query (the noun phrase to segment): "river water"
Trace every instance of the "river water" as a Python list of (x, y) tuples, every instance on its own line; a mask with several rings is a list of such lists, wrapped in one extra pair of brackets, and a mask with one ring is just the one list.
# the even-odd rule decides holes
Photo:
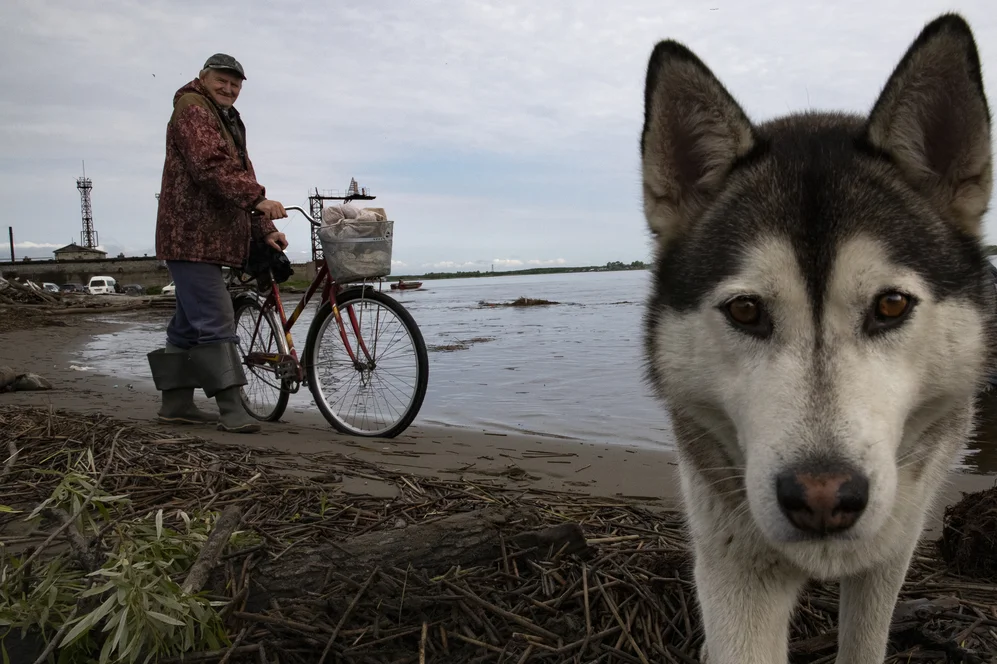
[[(416, 422), (478, 428), (501, 432), (528, 432), (641, 446), (673, 445), (666, 414), (651, 396), (643, 377), (641, 326), (642, 307), (648, 288), (649, 271), (629, 271), (513, 276), (425, 281), (422, 290), (391, 292), (414, 315), (429, 349), (430, 373), (428, 394)], [(131, 380), (150, 380), (145, 353), (164, 342), (164, 323), (145, 322), (128, 331), (97, 337), (84, 348), (83, 361), (96, 369)], [(316, 305), (311, 303), (291, 331), (300, 355)], [(487, 307), (481, 303), (508, 303), (520, 297), (541, 298), (559, 303), (551, 306), (515, 307)], [(290, 407), (298, 410), (315, 408), (309, 390), (291, 396)], [(287, 294), (284, 305), (289, 314), (301, 296)]]

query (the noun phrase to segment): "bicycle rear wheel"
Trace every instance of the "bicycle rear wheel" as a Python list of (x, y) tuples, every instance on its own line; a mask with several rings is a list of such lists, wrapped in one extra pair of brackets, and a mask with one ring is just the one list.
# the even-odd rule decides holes
[(281, 328), (274, 313), (273, 307), (268, 305), (265, 311), (257, 298), (252, 296), (241, 296), (235, 300), (235, 320), (239, 351), (243, 361), (247, 384), (241, 390), (242, 401), (247, 411), (252, 417), (264, 421), (277, 421), (284, 413), (288, 404), (291, 385), (289, 381), (280, 377), (278, 372), (279, 364), (277, 357), (286, 357), (288, 352), (286, 340), (280, 332)]
[[(369, 287), (355, 287), (342, 292), (335, 298), (344, 325), (341, 329), (328, 301), (319, 308), (310, 327), (306, 343), (305, 358), (309, 387), (317, 406), (329, 423), (340, 433), (357, 436), (393, 438), (406, 429), (418, 414), (427, 391), (429, 364), (425, 342), (417, 325), (409, 312), (394, 299)], [(341, 332), (345, 333), (349, 349), (345, 346)]]

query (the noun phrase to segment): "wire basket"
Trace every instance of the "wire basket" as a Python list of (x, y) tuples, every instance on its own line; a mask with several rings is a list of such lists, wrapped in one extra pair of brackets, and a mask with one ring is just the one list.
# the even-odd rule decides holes
[(345, 283), (388, 276), (391, 271), (393, 228), (393, 221), (365, 221), (353, 219), (344, 219), (335, 223), (322, 226), (317, 232), (331, 277), (338, 283)]

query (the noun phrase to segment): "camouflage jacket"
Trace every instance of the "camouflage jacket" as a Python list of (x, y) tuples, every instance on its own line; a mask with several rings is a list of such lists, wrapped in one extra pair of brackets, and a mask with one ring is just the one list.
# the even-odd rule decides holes
[(240, 267), (248, 256), (250, 241), (276, 230), (273, 223), (251, 215), (251, 211), (265, 198), (265, 188), (257, 182), (254, 169), (245, 149), (245, 126), (233, 108), (231, 119), (238, 142), (198, 79), (178, 89), (174, 97), (174, 109), (166, 131), (166, 152), (158, 208), (156, 231), (157, 259), (204, 262)]

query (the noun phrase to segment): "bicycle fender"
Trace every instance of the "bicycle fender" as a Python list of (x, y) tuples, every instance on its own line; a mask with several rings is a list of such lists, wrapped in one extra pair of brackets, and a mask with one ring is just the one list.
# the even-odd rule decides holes
[(263, 298), (256, 294), (248, 292), (243, 292), (237, 294), (232, 297), (233, 307), (237, 309), (243, 302), (251, 302), (259, 304), (262, 308)]

